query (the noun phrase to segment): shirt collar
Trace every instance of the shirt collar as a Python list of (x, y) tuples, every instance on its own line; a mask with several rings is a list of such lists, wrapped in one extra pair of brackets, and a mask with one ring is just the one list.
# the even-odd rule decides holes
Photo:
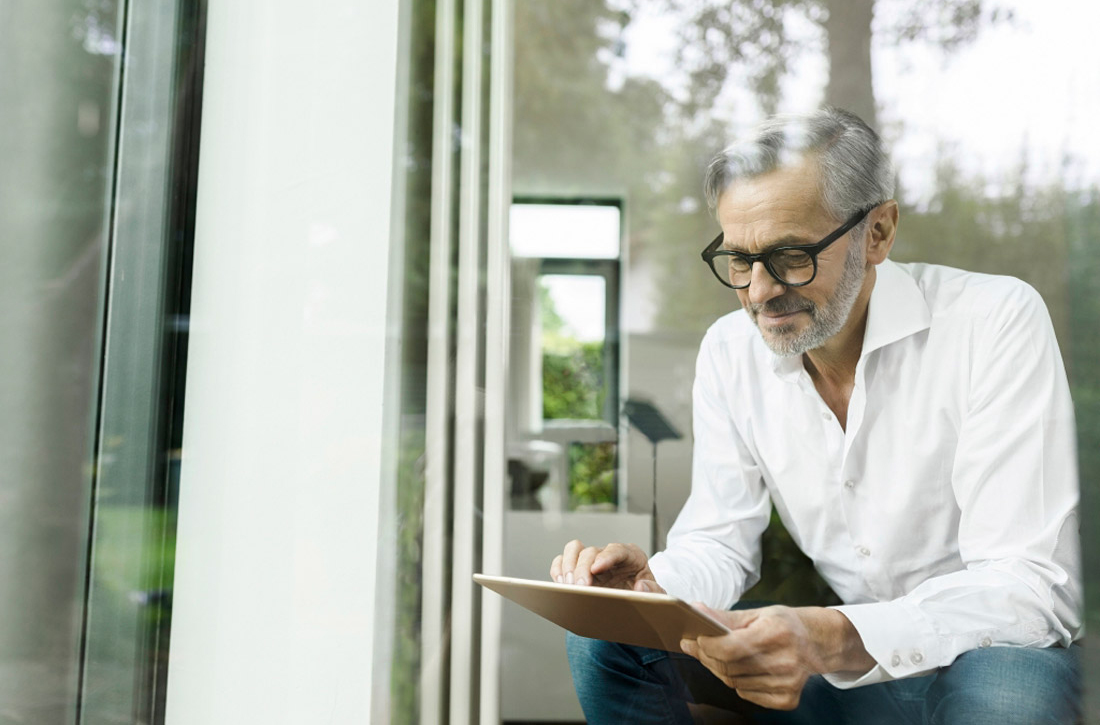
[[(914, 334), (930, 327), (932, 317), (923, 293), (911, 276), (895, 263), (888, 259), (877, 266), (875, 285), (869, 302), (867, 324), (865, 330), (861, 358), (875, 350)], [(771, 353), (773, 371), (782, 379), (794, 381), (798, 379), (804, 369), (801, 356), (780, 356)], [(763, 346), (763, 339), (758, 340)]]
[(888, 259), (877, 266), (876, 281), (870, 300), (861, 358), (875, 350), (929, 328), (931, 324), (932, 316), (924, 295), (914, 279), (901, 267)]

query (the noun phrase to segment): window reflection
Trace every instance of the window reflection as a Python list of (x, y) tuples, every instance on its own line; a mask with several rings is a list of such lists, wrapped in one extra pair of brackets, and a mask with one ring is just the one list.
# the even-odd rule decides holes
[[(902, 222), (893, 257), (1020, 277), (1039, 289), (1051, 313), (1070, 377), (1077, 413), (1084, 516), (1100, 505), (1100, 352), (1093, 332), (1100, 323), (1100, 254), (1100, 152), (1086, 128), (1100, 117), (1100, 53), (1076, 10), (1025, 3), (946, 2), (920, 6), (888, 0), (808, 3), (689, 1), (639, 3), (521, 0), (516, 3), (514, 194), (597, 194), (613, 188), (623, 199), (623, 398), (651, 400), (678, 425), (689, 430), (693, 365), (701, 334), (714, 319), (738, 306), (733, 295), (715, 288), (697, 259), (698, 240), (712, 238), (718, 229), (700, 196), (703, 165), (726, 140), (773, 112), (835, 104), (855, 112), (882, 130), (898, 169)], [(690, 440), (663, 446), (658, 497), (662, 521), (671, 522), (684, 499), (690, 472)], [(779, 529), (764, 548), (792, 576), (768, 584), (806, 602), (820, 594), (819, 580)], [(1100, 558), (1088, 555), (1100, 546), (1100, 530), (1088, 526), (1083, 533), (1090, 622), (1099, 617)], [(625, 479), (647, 480), (645, 446), (635, 446), (622, 465)], [(641, 486), (630, 489), (626, 510), (647, 511), (646, 493)], [(1091, 713), (1100, 712), (1094, 687)]]

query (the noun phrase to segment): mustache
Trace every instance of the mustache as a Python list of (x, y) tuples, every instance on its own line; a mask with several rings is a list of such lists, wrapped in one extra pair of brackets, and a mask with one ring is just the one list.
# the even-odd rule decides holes
[(751, 315), (755, 316), (763, 312), (768, 314), (775, 315), (787, 314), (804, 310), (808, 311), (812, 314), (817, 309), (813, 303), (798, 296), (788, 297), (784, 295), (758, 304), (749, 304), (747, 308)]

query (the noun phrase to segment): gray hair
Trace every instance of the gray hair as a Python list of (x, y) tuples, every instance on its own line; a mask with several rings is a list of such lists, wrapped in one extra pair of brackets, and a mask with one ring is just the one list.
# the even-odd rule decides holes
[(817, 160), (821, 174), (819, 191), (823, 208), (839, 221), (847, 219), (858, 211), (892, 198), (894, 193), (894, 174), (880, 137), (855, 114), (833, 107), (825, 107), (809, 114), (786, 114), (773, 116), (757, 127), (750, 138), (732, 144), (716, 155), (707, 168), (704, 185), (705, 196), (709, 207), (715, 209), (720, 196), (735, 180), (762, 175), (812, 155)]

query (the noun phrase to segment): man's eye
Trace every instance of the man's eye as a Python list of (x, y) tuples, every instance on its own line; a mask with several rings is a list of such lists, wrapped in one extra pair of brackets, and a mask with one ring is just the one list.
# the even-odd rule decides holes
[(730, 269), (737, 271), (747, 271), (751, 266), (748, 260), (738, 256), (731, 256), (728, 259)]
[(812, 265), (812, 259), (809, 254), (801, 250), (789, 249), (776, 250), (772, 255), (772, 262), (777, 265), (781, 265), (787, 268), (797, 268)]

